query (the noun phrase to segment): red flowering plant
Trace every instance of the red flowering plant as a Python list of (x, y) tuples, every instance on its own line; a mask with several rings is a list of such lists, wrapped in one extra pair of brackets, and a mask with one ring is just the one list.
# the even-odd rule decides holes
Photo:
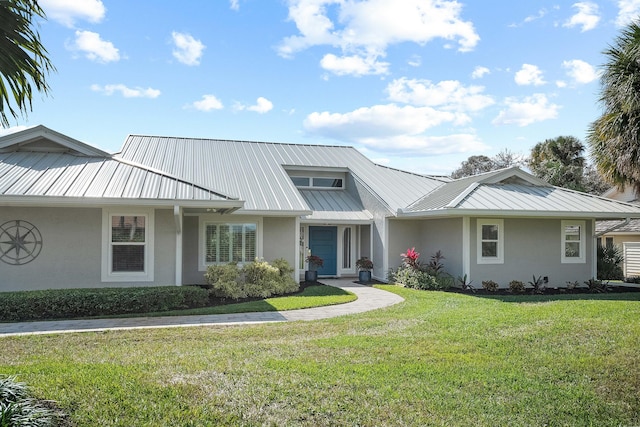
[(420, 269), (419, 261), (418, 261), (420, 254), (415, 249), (415, 247), (409, 249), (404, 253), (400, 255), (403, 257), (403, 264), (412, 268), (416, 270)]

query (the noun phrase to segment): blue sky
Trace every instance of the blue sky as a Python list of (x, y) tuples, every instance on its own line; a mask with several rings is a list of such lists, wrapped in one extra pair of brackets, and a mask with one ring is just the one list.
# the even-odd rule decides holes
[(58, 73), (50, 75), (51, 97), (35, 96), (33, 111), (0, 134), (41, 124), (110, 152), (117, 152), (128, 134), (142, 134), (354, 146), (378, 163), (422, 173), (449, 174), (471, 155), (493, 155), (504, 149), (526, 156), (536, 142), (562, 135), (573, 135), (584, 141), (588, 125), (600, 114), (598, 70), (605, 60), (602, 51), (612, 44), (623, 26), (640, 14), (640, 0), (563, 1), (329, 0), (208, 0), (179, 2), (159, 0), (39, 0), (49, 18), (40, 24), (40, 33)]

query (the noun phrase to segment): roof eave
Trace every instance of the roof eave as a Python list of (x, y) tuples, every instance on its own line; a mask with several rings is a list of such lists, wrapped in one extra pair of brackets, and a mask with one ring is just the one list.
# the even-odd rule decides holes
[(196, 200), (162, 199), (120, 198), (88, 197), (33, 196), (0, 196), (0, 206), (51, 207), (91, 207), (114, 206), (133, 206), (166, 207), (172, 207), (176, 205), (187, 208), (222, 209), (236, 211), (244, 206), (244, 201), (234, 200)]
[(637, 213), (621, 212), (600, 212), (578, 211), (542, 211), (520, 210), (484, 210), (447, 208), (449, 209), (440, 209), (427, 211), (409, 212), (399, 209), (397, 215), (400, 218), (419, 218), (463, 216), (482, 216), (505, 217), (568, 218), (584, 218), (607, 219), (613, 219), (640, 218), (640, 208)]

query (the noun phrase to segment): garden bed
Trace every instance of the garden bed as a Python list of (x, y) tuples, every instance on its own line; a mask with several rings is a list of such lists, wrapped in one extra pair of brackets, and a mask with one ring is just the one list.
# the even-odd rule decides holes
[(473, 290), (458, 288), (450, 288), (445, 291), (448, 292), (460, 293), (474, 295), (561, 295), (584, 294), (611, 293), (627, 293), (640, 292), (640, 287), (620, 285), (610, 285), (597, 290), (586, 287), (577, 287), (572, 289), (561, 287), (558, 288), (550, 287), (544, 289), (536, 292), (531, 288), (527, 288), (522, 292), (515, 292), (511, 291), (507, 288), (500, 288), (495, 291), (490, 291), (482, 288)]

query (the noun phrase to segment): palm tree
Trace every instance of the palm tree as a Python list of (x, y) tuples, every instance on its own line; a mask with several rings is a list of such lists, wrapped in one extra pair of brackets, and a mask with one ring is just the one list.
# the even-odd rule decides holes
[(548, 139), (535, 145), (532, 150), (529, 162), (529, 166), (534, 175), (554, 185), (581, 191), (584, 191), (583, 176), (586, 161), (582, 153), (585, 149), (584, 145), (576, 138), (572, 136), (561, 136), (552, 139)]
[(47, 94), (50, 90), (46, 80), (48, 73), (56, 70), (47, 56), (47, 51), (41, 43), (38, 31), (33, 29), (33, 20), (37, 17), (45, 18), (45, 14), (38, 4), (36, 0), (1, 0), (0, 5), (0, 122), (3, 127), (9, 127), (7, 112), (15, 118), (32, 110), (33, 86), (38, 91)]
[(607, 61), (603, 68), (601, 79), (601, 92), (599, 100), (604, 108), (603, 115), (591, 124), (587, 139), (591, 149), (591, 155), (600, 174), (610, 183), (623, 190), (626, 185), (632, 185), (636, 192), (640, 194), (640, 29), (639, 20), (628, 25), (616, 39), (614, 45), (604, 51)]

